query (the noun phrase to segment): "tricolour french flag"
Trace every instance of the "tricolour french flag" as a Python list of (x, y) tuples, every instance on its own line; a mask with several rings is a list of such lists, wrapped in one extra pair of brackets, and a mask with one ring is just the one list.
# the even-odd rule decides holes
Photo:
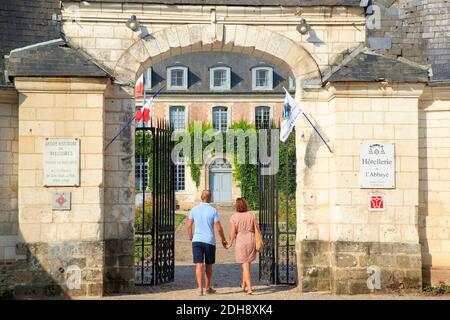
[(136, 97), (140, 97), (144, 96), (144, 88), (145, 84), (144, 83), (144, 75), (142, 74), (139, 78), (136, 83), (135, 89), (135, 93)]
[(136, 122), (140, 122), (143, 118), (144, 122), (149, 122), (152, 116), (153, 106), (153, 102), (156, 97), (161, 93), (162, 89), (163, 88), (159, 88), (152, 96), (150, 100), (146, 101), (146, 99), (144, 99), (144, 103), (142, 108), (136, 111), (135, 116)]

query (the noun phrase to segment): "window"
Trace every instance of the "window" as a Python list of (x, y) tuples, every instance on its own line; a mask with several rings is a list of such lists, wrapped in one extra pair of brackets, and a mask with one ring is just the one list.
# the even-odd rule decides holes
[(214, 107), (213, 110), (212, 117), (213, 125), (213, 129), (216, 131), (227, 131), (228, 127), (228, 111), (226, 107)]
[(257, 67), (252, 69), (252, 78), (253, 76), (252, 84), (253, 90), (272, 90), (273, 88), (273, 69), (270, 67)]
[(211, 90), (230, 90), (231, 88), (231, 69), (228, 67), (215, 67), (210, 69), (210, 86)]
[(269, 127), (270, 119), (270, 108), (265, 106), (260, 106), (262, 107), (257, 107), (255, 110), (255, 124), (256, 128), (267, 128)]
[(143, 191), (147, 188), (148, 184), (148, 159), (144, 158), (146, 157), (141, 155), (140, 156), (136, 156), (135, 161), (135, 188), (140, 191), (142, 192)]
[(144, 90), (146, 91), (150, 91), (152, 87), (152, 68), (148, 68), (144, 73)]
[(181, 106), (172, 106), (171, 108), (170, 106), (169, 116), (171, 127), (175, 130), (181, 130), (185, 129), (185, 107)]
[(180, 156), (178, 156), (175, 162), (175, 170), (174, 174), (175, 176), (175, 192), (185, 191), (185, 170), (184, 157)]
[(167, 88), (170, 90), (187, 90), (188, 86), (188, 68), (186, 67), (180, 67), (176, 66), (178, 67), (171, 67), (167, 69)]
[(296, 90), (296, 82), (294, 77), (290, 76), (289, 79), (289, 90), (293, 91)]

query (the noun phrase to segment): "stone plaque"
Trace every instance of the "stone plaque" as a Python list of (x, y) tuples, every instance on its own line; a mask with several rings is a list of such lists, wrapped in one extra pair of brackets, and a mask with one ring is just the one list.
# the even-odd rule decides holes
[(371, 143), (362, 143), (360, 147), (360, 180), (361, 188), (366, 189), (395, 189), (395, 147), (394, 143), (384, 142), (373, 142)]
[(44, 143), (44, 176), (43, 180), (46, 187), (53, 186), (80, 186), (80, 146), (79, 139), (51, 139), (47, 138)]
[(71, 210), (71, 193), (69, 192), (53, 192), (52, 195), (52, 210)]

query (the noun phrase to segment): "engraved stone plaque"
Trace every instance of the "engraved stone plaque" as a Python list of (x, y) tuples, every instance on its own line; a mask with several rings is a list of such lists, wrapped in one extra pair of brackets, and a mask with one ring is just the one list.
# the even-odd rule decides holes
[(79, 139), (51, 139), (47, 138), (44, 143), (44, 159), (43, 171), (44, 176), (43, 179), (45, 187), (56, 186), (80, 186), (80, 146)]

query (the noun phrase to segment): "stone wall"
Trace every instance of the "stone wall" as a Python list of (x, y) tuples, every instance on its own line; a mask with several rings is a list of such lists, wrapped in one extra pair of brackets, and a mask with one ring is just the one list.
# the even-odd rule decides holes
[(17, 207), (17, 180), (18, 158), (18, 123), (17, 92), (12, 88), (0, 88), (0, 261), (15, 259), (15, 246), (17, 239), (18, 226)]
[[(287, 42), (274, 37), (268, 42), (266, 31), (274, 32), (302, 45), (313, 58), (322, 71), (328, 70), (329, 66), (341, 60), (346, 51), (357, 46), (365, 41), (365, 34), (363, 9), (358, 7), (304, 7), (300, 11), (296, 8), (269, 7), (249, 8), (238, 6), (193, 6), (157, 5), (118, 3), (89, 3), (89, 5), (64, 1), (62, 13), (63, 17), (63, 30), (68, 38), (114, 74), (123, 72), (122, 68), (136, 71), (135, 65), (143, 63), (147, 66), (160, 60), (183, 52), (217, 50), (221, 50), (220, 45), (214, 41), (224, 41), (228, 44), (224, 49), (251, 54), (257, 48), (265, 49), (269, 43), (274, 51), (286, 48)], [(133, 32), (124, 25), (132, 14), (137, 15), (142, 25), (141, 32)], [(309, 34), (301, 35), (296, 29), (301, 14), (313, 28)], [(71, 22), (74, 6), (79, 6), (75, 22)], [(307, 61), (303, 61), (304, 74), (312, 70)], [(138, 72), (134, 71), (132, 75), (128, 72), (129, 80), (134, 81)], [(275, 62), (274, 55), (267, 54), (266, 58)], [(144, 54), (145, 60), (140, 60), (144, 51), (150, 51)], [(211, 24), (212, 15), (217, 23)], [(143, 37), (146, 41), (137, 41)], [(140, 42), (145, 45), (136, 46)], [(264, 50), (260, 53), (264, 58)], [(301, 55), (294, 57), (298, 60)], [(154, 61), (149, 60), (150, 55)], [(242, 48), (249, 45), (247, 49)]]
[[(15, 78), (15, 86), (19, 94), (19, 162), (18, 175), (19, 243), (16, 253), (26, 261), (16, 268), (21, 275), (16, 277), (15, 296), (30, 295), (89, 296), (98, 296), (103, 293), (104, 237), (104, 167), (103, 146), (105, 109), (104, 94), (107, 84), (107, 79), (67, 78)], [(43, 150), (45, 138), (79, 138), (81, 147), (80, 162), (80, 187), (43, 187)], [(71, 192), (71, 211), (52, 211), (52, 192)]]
[[(304, 264), (300, 274), (300, 283), (307, 283), (301, 287), (309, 291), (326, 289), (326, 278), (329, 277), (329, 287), (333, 292), (346, 293), (356, 293), (367, 292), (367, 264), (373, 263), (381, 269), (382, 281), (381, 291), (385, 292), (395, 289), (421, 289), (420, 265), (420, 251), (418, 233), (419, 172), (418, 159), (418, 99), (422, 92), (423, 85), (345, 83), (329, 85), (329, 102), (315, 102), (315, 107), (309, 109), (330, 140), (333, 150), (332, 158), (323, 143), (315, 150), (312, 143), (317, 137), (309, 135), (307, 130), (299, 132), (301, 139), (297, 140), (298, 160), (303, 168), (297, 179), (304, 186), (297, 196), (303, 204), (298, 211), (297, 249), (299, 265)], [(369, 190), (360, 188), (359, 177), (359, 144), (368, 141), (395, 141), (396, 155), (396, 188), (392, 190)], [(384, 212), (368, 212), (368, 197), (373, 193), (385, 195), (387, 206)], [(309, 251), (312, 245), (315, 250)], [(320, 94), (315, 97), (320, 99)]]
[(436, 285), (438, 279), (450, 281), (450, 159), (450, 99), (448, 86), (435, 87), (428, 87), (420, 101), (419, 123), (420, 173), (420, 196), (419, 219), (420, 242), (422, 246), (423, 268), (424, 283)]

